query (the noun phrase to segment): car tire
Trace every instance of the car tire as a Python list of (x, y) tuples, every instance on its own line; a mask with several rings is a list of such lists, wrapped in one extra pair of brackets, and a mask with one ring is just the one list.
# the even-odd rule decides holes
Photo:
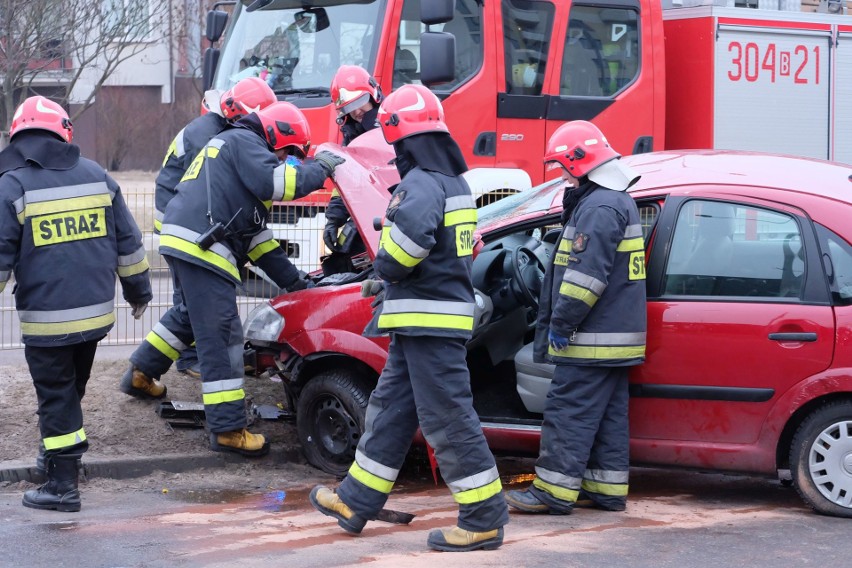
[(328, 473), (341, 477), (345, 475), (354, 460), (355, 451), (365, 426), (365, 415), (370, 392), (364, 381), (353, 372), (345, 370), (323, 371), (311, 379), (302, 390), (297, 401), (297, 430), (306, 458), (310, 464)]
[(802, 499), (820, 514), (852, 518), (852, 401), (841, 401), (827, 404), (813, 411), (800, 425), (793, 439), (790, 454), (790, 466), (793, 482)]

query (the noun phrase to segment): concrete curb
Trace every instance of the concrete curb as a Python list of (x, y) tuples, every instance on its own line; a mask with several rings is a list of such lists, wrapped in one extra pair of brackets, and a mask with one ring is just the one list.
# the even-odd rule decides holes
[[(274, 450), (269, 454), (261, 458), (247, 458), (231, 453), (208, 453), (181, 455), (105, 458), (83, 456), (83, 467), (86, 479), (97, 478), (126, 479), (146, 476), (156, 471), (179, 473), (208, 468), (222, 468), (230, 464), (244, 464), (248, 461), (255, 464), (271, 467), (287, 463), (305, 463), (300, 450), (295, 449)], [(36, 472), (34, 459), (30, 462), (0, 462), (0, 483), (16, 483), (22, 481), (40, 483), (44, 481)]]

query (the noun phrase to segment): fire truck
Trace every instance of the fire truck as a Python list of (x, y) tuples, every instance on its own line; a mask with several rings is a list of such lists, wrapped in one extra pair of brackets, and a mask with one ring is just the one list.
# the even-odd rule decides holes
[[(329, 87), (339, 65), (360, 65), (372, 74), (386, 94), (406, 83), (425, 83), (442, 99), (447, 123), (472, 170), (469, 176), (482, 204), (493, 191), (519, 191), (546, 179), (541, 157), (550, 133), (567, 120), (584, 119), (596, 123), (622, 155), (674, 148), (720, 148), (770, 151), (852, 163), (852, 18), (833, 15), (710, 6), (664, 9), (657, 0), (284, 0), (240, 0), (229, 13), (215, 8), (207, 16), (207, 37), (212, 42), (204, 57), (205, 86), (222, 91), (246, 76), (264, 77), (279, 97), (300, 107), (310, 122), (314, 144), (341, 141)], [(284, 208), (276, 224), (291, 256), (305, 269), (317, 259), (323, 247), (315, 229), (309, 242), (292, 241), (298, 225), (322, 226), (326, 194), (311, 197), (300, 209)], [(228, 27), (222, 47), (215, 45)]]

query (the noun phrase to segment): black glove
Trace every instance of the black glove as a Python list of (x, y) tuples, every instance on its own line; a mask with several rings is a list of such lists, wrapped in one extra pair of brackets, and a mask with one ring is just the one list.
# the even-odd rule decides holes
[(339, 226), (333, 221), (328, 221), (324, 229), (323, 238), (324, 242), (329, 249), (334, 252), (339, 252), (338, 234)]
[(314, 156), (315, 160), (321, 164), (326, 171), (327, 176), (331, 177), (333, 174), (337, 166), (345, 162), (345, 158), (337, 155), (329, 151), (325, 150), (319, 152)]
[(315, 284), (308, 278), (299, 278), (290, 285), (284, 289), (289, 293), (295, 292), (297, 291), (315, 287)]

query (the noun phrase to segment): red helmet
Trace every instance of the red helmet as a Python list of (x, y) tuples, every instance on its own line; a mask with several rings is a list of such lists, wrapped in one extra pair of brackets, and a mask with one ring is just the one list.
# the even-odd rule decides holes
[(639, 179), (639, 175), (620, 161), (621, 155), (612, 148), (599, 128), (588, 121), (576, 120), (564, 124), (555, 131), (548, 141), (545, 152), (544, 163), (552, 167), (562, 166), (572, 176), (576, 178), (587, 176), (596, 183), (604, 187), (622, 192)]
[(340, 117), (344, 116), (362, 106), (372, 99), (374, 104), (380, 104), (383, 98), (380, 88), (374, 78), (364, 68), (353, 65), (344, 65), (339, 68), (332, 81), (331, 88), (331, 96)]
[(432, 132), (450, 132), (444, 120), (444, 112), (440, 100), (426, 87), (422, 85), (406, 84), (389, 95), (381, 104), (378, 114), (378, 120), (385, 139), (390, 145), (406, 137), (416, 134)]
[(275, 102), (277, 98), (272, 90), (265, 81), (257, 77), (249, 77), (238, 82), (221, 96), (220, 103), (222, 114), (225, 118), (232, 121), (243, 117), (250, 113), (255, 112)]
[(266, 140), (273, 149), (277, 150), (292, 146), (305, 157), (310, 149), (310, 128), (307, 120), (301, 110), (291, 103), (280, 101), (272, 104), (256, 112), (263, 127)]
[(23, 101), (15, 111), (10, 129), (10, 140), (19, 132), (30, 130), (45, 130), (57, 135), (66, 142), (71, 142), (73, 138), (73, 126), (65, 110), (58, 104), (42, 96), (32, 96)]

